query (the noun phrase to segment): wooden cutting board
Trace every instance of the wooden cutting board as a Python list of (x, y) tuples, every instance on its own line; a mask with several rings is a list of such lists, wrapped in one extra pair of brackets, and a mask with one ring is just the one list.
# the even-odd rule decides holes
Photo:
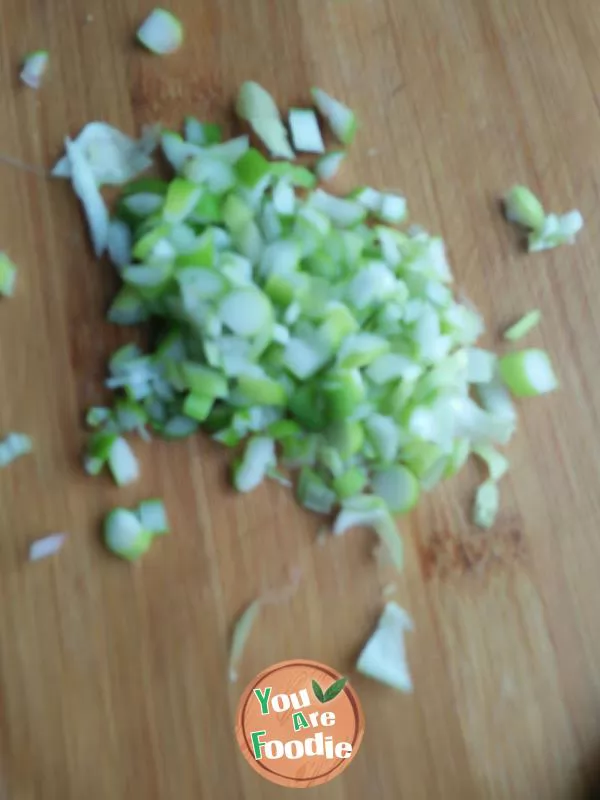
[[(17, 296), (0, 302), (0, 431), (21, 430), (34, 436), (35, 453), (0, 474), (0, 737), (2, 796), (14, 800), (255, 800), (289, 795), (249, 770), (234, 740), (234, 712), (243, 685), (265, 666), (291, 657), (314, 658), (347, 673), (380, 612), (382, 580), (371, 558), (372, 538), (359, 531), (317, 547), (319, 520), (298, 509), (288, 491), (272, 484), (241, 498), (227, 488), (227, 454), (201, 437), (188, 443), (139, 445), (144, 479), (125, 491), (80, 469), (84, 408), (100, 400), (107, 354), (136, 335), (102, 321), (116, 283), (109, 265), (93, 260), (76, 200), (66, 185), (14, 167), (11, 158), (45, 170), (60, 153), (63, 137), (95, 118), (133, 132), (153, 120), (178, 127), (187, 112), (232, 125), (231, 100), (242, 79), (256, 79), (272, 90), (282, 106), (307, 103), (309, 86), (319, 84), (353, 104), (363, 123), (337, 188), (366, 183), (399, 189), (409, 197), (413, 219), (446, 237), (458, 286), (484, 313), (489, 325), (488, 344), (502, 348), (498, 331), (533, 306), (543, 309), (543, 323), (528, 342), (550, 350), (563, 384), (559, 394), (521, 404), (520, 432), (510, 447), (512, 470), (502, 484), (502, 513), (493, 532), (482, 534), (469, 524), (471, 495), (480, 475), (475, 467), (430, 495), (402, 525), (408, 557), (396, 597), (416, 621), (408, 645), (416, 692), (406, 697), (350, 673), (365, 710), (366, 732), (362, 749), (343, 777), (311, 792), (316, 799), (444, 800), (577, 798), (592, 779), (600, 746), (600, 531), (598, 432), (600, 408), (600, 225), (598, 211), (600, 176), (600, 17), (594, 0), (515, 2), (508, 0), (173, 0), (188, 37), (180, 53), (163, 59), (144, 53), (131, 42), (134, 29), (152, 7), (150, 0), (2, 0), (0, 113), (0, 244), (20, 266)], [(528, 257), (498, 211), (498, 197), (516, 180), (531, 185), (553, 211), (581, 208), (588, 224), (575, 247)], [(107, 509), (157, 494), (165, 498), (175, 531), (133, 568), (110, 557), (100, 545), (99, 524)], [(285, 584), (293, 568), (301, 571), (299, 590), (288, 603), (266, 608), (247, 650), (239, 685), (228, 685), (226, 663), (232, 620), (260, 591)], [(49, 48), (52, 63), (44, 88), (36, 93), (17, 84), (18, 63), (27, 50)], [(25, 558), (30, 541), (56, 529), (69, 532), (68, 545), (52, 560), (30, 565)]]

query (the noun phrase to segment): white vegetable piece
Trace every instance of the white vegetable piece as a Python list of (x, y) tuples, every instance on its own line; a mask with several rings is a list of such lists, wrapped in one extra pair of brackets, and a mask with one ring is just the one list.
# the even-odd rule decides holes
[(325, 182), (333, 179), (337, 173), (346, 156), (345, 151), (336, 151), (324, 155), (317, 163), (315, 171), (320, 180)]
[(43, 78), (48, 66), (49, 56), (48, 51), (37, 51), (28, 55), (25, 60), (23, 68), (20, 74), (21, 81), (31, 88), (35, 89), (39, 89)]
[(479, 348), (472, 347), (467, 349), (467, 355), (468, 359), (467, 366), (467, 378), (469, 383), (478, 384), (482, 384), (489, 383), (493, 378), (497, 361), (497, 356), (492, 352)]
[(294, 159), (294, 152), (290, 145), (287, 133), (278, 109), (271, 95), (261, 86), (257, 82), (249, 81), (241, 85), (236, 104), (236, 111), (239, 117), (247, 121), (251, 126), (256, 134), (263, 142), (273, 156), (286, 159)]
[(399, 195), (389, 194), (387, 193), (383, 195), (381, 204), (379, 210), (379, 216), (384, 222), (392, 224), (398, 224), (406, 220), (407, 214), (407, 202), (405, 198)]
[(138, 508), (138, 516), (143, 529), (155, 535), (161, 535), (169, 533), (170, 529), (165, 506), (162, 500), (158, 499), (150, 499), (141, 502)]
[(476, 494), (473, 512), (473, 522), (478, 526), (485, 529), (489, 529), (494, 524), (499, 508), (499, 491), (497, 483), (490, 479), (481, 484), (478, 488)]
[(152, 534), (143, 528), (137, 515), (132, 511), (122, 508), (117, 508), (110, 512), (104, 521), (104, 541), (109, 550), (118, 556), (127, 560), (134, 561), (149, 550), (153, 539)]
[(245, 609), (236, 622), (234, 628), (230, 647), (229, 660), (229, 679), (232, 683), (237, 681), (239, 667), (243, 656), (244, 650), (263, 603), (258, 597)]
[(318, 121), (316, 114), (312, 109), (299, 109), (295, 108), (290, 110), (289, 115), (289, 125), (291, 132), (293, 145), (296, 150), (300, 152), (317, 153), (325, 153), (325, 148)]
[(403, 692), (412, 692), (413, 686), (407, 659), (405, 643), (405, 632), (413, 630), (413, 622), (404, 609), (395, 602), (389, 602), (385, 606), (375, 631), (364, 647), (358, 659), (356, 667), (360, 673)]
[(109, 213), (105, 203), (98, 189), (94, 174), (79, 145), (67, 138), (64, 142), (70, 167), (72, 186), (82, 204), (89, 228), (95, 254), (99, 258), (106, 249), (108, 242)]
[(327, 121), (333, 132), (340, 142), (346, 145), (351, 144), (354, 139), (357, 128), (357, 121), (355, 113), (350, 109), (339, 101), (335, 99), (319, 88), (313, 88), (311, 91), (314, 103), (318, 110)]
[(564, 215), (549, 214), (545, 219), (543, 226), (538, 230), (531, 233), (528, 239), (528, 252), (538, 252), (551, 249), (568, 244), (574, 244), (577, 234), (581, 231), (584, 225), (582, 214), (576, 209)]
[[(121, 185), (128, 182), (152, 166), (153, 162), (150, 156), (158, 144), (159, 139), (154, 128), (147, 128), (139, 141), (135, 140), (112, 126), (102, 122), (91, 122), (86, 125), (73, 142), (77, 147), (92, 173), (97, 185)], [(70, 178), (72, 173), (69, 157), (65, 156), (58, 161), (51, 173), (53, 177)]]
[(490, 480), (497, 482), (508, 471), (509, 463), (505, 456), (497, 451), (492, 446), (484, 444), (477, 444), (473, 446), (473, 453), (483, 460), (488, 467)]
[(128, 442), (124, 438), (118, 437), (112, 446), (108, 458), (108, 465), (115, 481), (120, 486), (124, 486), (136, 481), (139, 477), (139, 464)]
[(4, 440), (0, 442), (0, 468), (6, 467), (10, 463), (18, 458), (31, 452), (33, 448), (32, 441), (29, 436), (21, 433), (13, 433), (8, 434)]
[(62, 533), (55, 533), (37, 540), (32, 543), (29, 550), (29, 561), (36, 561), (50, 556), (58, 552), (62, 547), (66, 539), (66, 535)]
[(530, 349), (508, 354), (502, 357), (499, 362), (499, 368), (502, 379), (512, 394), (517, 397), (534, 397), (554, 391), (558, 388), (559, 383), (548, 355), (543, 349)]
[(276, 465), (274, 441), (267, 437), (255, 437), (248, 442), (241, 462), (234, 472), (234, 485), (239, 492), (249, 492), (256, 488), (264, 479), (270, 469)]
[(159, 55), (166, 55), (174, 52), (181, 46), (183, 39), (183, 27), (180, 21), (171, 13), (158, 7), (146, 19), (137, 30), (137, 38), (139, 42), (152, 52)]
[(108, 252), (110, 259), (117, 269), (121, 270), (132, 262), (132, 234), (128, 225), (120, 220), (114, 218), (109, 225), (107, 243)]

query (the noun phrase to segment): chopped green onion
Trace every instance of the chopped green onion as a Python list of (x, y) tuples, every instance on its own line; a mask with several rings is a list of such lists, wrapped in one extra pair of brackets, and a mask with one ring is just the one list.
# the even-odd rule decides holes
[(333, 533), (337, 535), (343, 534), (352, 527), (365, 526), (373, 528), (387, 549), (394, 565), (400, 572), (403, 568), (404, 558), (402, 540), (397, 530), (394, 522), (383, 499), (368, 495), (358, 495), (342, 502), (342, 509), (334, 522)]
[(31, 88), (35, 89), (39, 89), (43, 78), (48, 66), (49, 56), (48, 51), (40, 50), (28, 55), (25, 59), (23, 68), (20, 75), (21, 81)]
[(357, 122), (356, 115), (349, 108), (320, 89), (314, 87), (311, 92), (314, 103), (318, 110), (327, 121), (333, 132), (340, 142), (346, 145), (351, 144), (354, 139), (357, 128)]
[(361, 652), (356, 665), (358, 672), (375, 680), (390, 686), (402, 692), (412, 692), (413, 686), (407, 661), (404, 637), (406, 631), (413, 631), (413, 624), (411, 618), (396, 602), (387, 602), (377, 624), (376, 630), (366, 644)]
[(86, 216), (96, 256), (100, 257), (104, 252), (108, 243), (109, 215), (104, 201), (98, 189), (95, 177), (91, 167), (84, 156), (79, 144), (66, 137), (65, 147), (70, 169), (73, 189), (80, 200)]
[(335, 505), (337, 499), (336, 494), (326, 483), (320, 475), (308, 467), (304, 467), (301, 471), (297, 487), (298, 499), (303, 506), (318, 513), (330, 513)]
[(503, 335), (504, 339), (511, 341), (517, 341), (525, 336), (538, 325), (541, 320), (542, 315), (540, 310), (534, 309), (529, 312), (505, 331)]
[(114, 554), (126, 560), (134, 561), (148, 551), (152, 543), (152, 533), (144, 529), (137, 515), (133, 512), (123, 508), (118, 508), (109, 513), (104, 522), (104, 541), (108, 549)]
[(473, 510), (473, 521), (477, 526), (488, 530), (494, 524), (499, 508), (499, 490), (496, 482), (491, 479), (486, 481), (478, 487)]
[(4, 440), (0, 441), (0, 468), (7, 467), (10, 463), (24, 455), (31, 453), (33, 449), (33, 444), (31, 438), (24, 434), (12, 432)]
[(65, 534), (59, 533), (55, 533), (34, 541), (30, 546), (29, 551), (29, 561), (37, 561), (46, 558), (57, 553), (62, 547), (66, 538)]
[(517, 397), (530, 397), (548, 393), (558, 388), (559, 384), (548, 355), (545, 351), (537, 349), (531, 349), (505, 355), (499, 361), (499, 368), (502, 379), (512, 394)]
[(325, 147), (315, 112), (311, 109), (296, 109), (290, 109), (289, 116), (289, 125), (291, 132), (293, 145), (296, 150), (300, 152), (317, 153), (325, 153)]
[(526, 186), (516, 185), (507, 194), (504, 200), (505, 213), (508, 220), (516, 223), (532, 230), (537, 231), (543, 227), (545, 219), (545, 214), (543, 206), (536, 196)]
[(251, 81), (244, 83), (240, 89), (236, 104), (236, 111), (239, 117), (247, 121), (274, 157), (290, 159), (294, 159), (294, 153), (289, 143), (287, 133), (276, 105), (270, 94), (260, 85)]
[(528, 239), (528, 252), (537, 252), (552, 249), (565, 244), (574, 244), (577, 235), (583, 227), (584, 223), (581, 213), (576, 209), (564, 215), (549, 214), (546, 218), (542, 227), (538, 230), (531, 233)]
[(320, 180), (326, 182), (331, 180), (334, 178), (346, 157), (345, 151), (338, 151), (326, 154), (318, 160), (315, 170), (317, 175)]
[(231, 682), (236, 682), (238, 678), (238, 671), (245, 647), (262, 605), (260, 597), (251, 603), (244, 611), (236, 622), (233, 631), (230, 649), (229, 662), (229, 678)]
[(0, 253), (0, 295), (9, 297), (13, 295), (16, 279), (16, 266), (5, 253)]
[(207, 146), (221, 143), (223, 138), (223, 132), (221, 126), (213, 123), (202, 123), (193, 117), (189, 116), (185, 118), (184, 127), (184, 131), (186, 140), (191, 143), (200, 146)]
[(405, 221), (407, 217), (407, 202), (405, 198), (397, 195), (385, 193), (382, 197), (381, 204), (378, 210), (378, 215), (381, 220), (387, 223), (398, 224)]
[(107, 462), (112, 475), (117, 485), (124, 486), (136, 481), (139, 477), (139, 467), (138, 462), (130, 446), (126, 440), (118, 436), (113, 442), (108, 453)]
[[(86, 472), (97, 476), (107, 465), (121, 485), (137, 478), (139, 466), (123, 434), (134, 432), (147, 439), (151, 432), (167, 439), (186, 438), (201, 429), (228, 447), (246, 447), (234, 465), (233, 482), (239, 491), (252, 491), (267, 477), (289, 484), (276, 463), (294, 469), (299, 502), (319, 513), (336, 513), (336, 533), (358, 524), (370, 525), (386, 546), (397, 569), (403, 565), (402, 542), (391, 515), (409, 512), (423, 493), (460, 470), (471, 453), (487, 461), (491, 482), (497, 482), (508, 463), (491, 445), (508, 443), (516, 428), (516, 410), (508, 390), (519, 396), (546, 392), (557, 385), (547, 357), (539, 350), (501, 357), (475, 346), (485, 327), (480, 313), (453, 295), (451, 271), (443, 241), (417, 226), (400, 230), (408, 214), (403, 196), (364, 185), (342, 198), (314, 185), (333, 176), (345, 153), (326, 154), (314, 171), (285, 161), (273, 162), (251, 146), (248, 135), (224, 142), (219, 127), (186, 118), (184, 136), (164, 129), (137, 142), (98, 122), (86, 127), (54, 172), (71, 177), (84, 205), (98, 253), (106, 247), (123, 283), (107, 314), (110, 321), (123, 325), (157, 321), (158, 342), (153, 352), (126, 345), (111, 360), (107, 388), (117, 393), (112, 409), (93, 409), (87, 420), (94, 428), (84, 462)], [(237, 110), (278, 158), (294, 158), (274, 99), (251, 81), (241, 88)], [(110, 223), (97, 187), (129, 180), (145, 167), (157, 137), (174, 174), (170, 181), (147, 178), (127, 182)], [(341, 140), (348, 142), (357, 126), (352, 111), (317, 89), (314, 103)], [(291, 109), (292, 136), (298, 149), (322, 152), (322, 137), (314, 112), (304, 109)], [(549, 215), (534, 232), (542, 244), (574, 237), (582, 222), (575, 212), (561, 217)], [(166, 526), (144, 521), (144, 532)], [(146, 513), (165, 514), (159, 504)]]
[(273, 439), (258, 436), (249, 440), (242, 459), (234, 471), (234, 484), (236, 489), (241, 492), (248, 492), (253, 490), (262, 482), (268, 471), (276, 463)]
[(110, 409), (105, 407), (93, 407), (88, 410), (86, 417), (86, 423), (92, 428), (96, 428), (101, 426), (108, 422), (112, 418), (112, 413)]
[[(116, 185), (123, 185), (153, 165), (151, 155), (158, 143), (158, 135), (155, 128), (146, 129), (139, 140), (135, 140), (112, 126), (102, 122), (91, 122), (86, 125), (73, 142), (92, 174), (97, 187), (105, 184)], [(162, 182), (154, 180), (136, 181), (125, 189), (126, 194), (146, 191), (156, 193), (155, 186)], [(67, 155), (59, 160), (51, 172), (53, 177), (72, 178), (70, 159)]]
[(161, 535), (169, 533), (170, 529), (163, 500), (157, 499), (149, 499), (140, 503), (137, 510), (137, 515), (144, 530), (149, 532), (153, 535)]
[(473, 453), (483, 460), (488, 467), (490, 480), (497, 482), (507, 471), (509, 467), (509, 463), (507, 459), (490, 445), (484, 444), (475, 444), (472, 449)]
[(389, 509), (394, 513), (405, 513), (411, 510), (418, 501), (420, 492), (419, 481), (411, 471), (402, 465), (395, 465), (378, 470), (374, 474), (372, 480), (373, 491), (386, 502)]
[(170, 12), (157, 7), (146, 19), (139, 28), (137, 32), (137, 39), (142, 45), (155, 54), (164, 55), (174, 52), (181, 46), (183, 39), (183, 27), (180, 21)]

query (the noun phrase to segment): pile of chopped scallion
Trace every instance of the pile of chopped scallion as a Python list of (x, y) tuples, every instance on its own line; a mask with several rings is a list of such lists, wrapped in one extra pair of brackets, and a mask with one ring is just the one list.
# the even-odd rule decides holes
[[(558, 385), (547, 353), (529, 349), (500, 357), (475, 345), (485, 326), (476, 310), (455, 298), (443, 241), (419, 228), (408, 228), (405, 198), (364, 185), (343, 198), (322, 187), (343, 163), (344, 150), (326, 153), (319, 118), (312, 108), (290, 110), (289, 132), (270, 94), (250, 81), (240, 89), (236, 107), (272, 157), (253, 147), (247, 134), (223, 142), (221, 128), (187, 117), (183, 134), (151, 128), (138, 142), (101, 123), (91, 123), (71, 142), (53, 174), (70, 178), (86, 213), (96, 254), (107, 253), (124, 281), (108, 312), (108, 320), (123, 326), (153, 321), (155, 340), (151, 353), (131, 344), (120, 349), (110, 360), (107, 386), (116, 393), (113, 408), (92, 408), (87, 419), (92, 429), (84, 467), (93, 476), (108, 467), (119, 486), (137, 480), (140, 468), (126, 434), (181, 439), (203, 430), (235, 452), (232, 481), (239, 491), (251, 491), (267, 477), (282, 478), (281, 468), (292, 472), (299, 503), (320, 514), (335, 514), (333, 532), (339, 534), (357, 525), (371, 526), (384, 541), (398, 569), (402, 564), (402, 545), (393, 517), (411, 511), (421, 495), (458, 471), (472, 453), (487, 462), (490, 475), (477, 492), (473, 521), (486, 528), (492, 525), (499, 505), (498, 483), (508, 464), (495, 447), (507, 444), (516, 429), (517, 414), (511, 398), (544, 394)], [(350, 145), (357, 127), (353, 111), (317, 88), (311, 93), (317, 110), (343, 146)], [(510, 218), (541, 231), (545, 212), (525, 187), (516, 187), (506, 200)], [(150, 166), (152, 150), (158, 143), (174, 174), (171, 180), (137, 176)], [(125, 184), (111, 218), (99, 189), (103, 183)], [(320, 155), (315, 172), (294, 162), (294, 148)], [(507, 333), (513, 340), (539, 322), (539, 313)]]
[[(407, 202), (402, 196), (363, 185), (345, 197), (324, 188), (342, 166), (357, 129), (355, 113), (319, 88), (312, 91), (314, 108), (291, 109), (287, 127), (272, 97), (256, 82), (242, 85), (235, 107), (269, 154), (253, 147), (247, 134), (224, 142), (220, 126), (186, 117), (183, 134), (150, 127), (138, 142), (104, 123), (90, 123), (67, 147), (53, 174), (70, 180), (83, 205), (96, 255), (107, 252), (123, 283), (108, 312), (109, 321), (124, 326), (153, 322), (154, 345), (149, 353), (130, 343), (111, 357), (107, 387), (116, 393), (113, 406), (91, 408), (86, 419), (92, 431), (85, 458), (85, 471), (96, 476), (107, 467), (119, 486), (138, 479), (139, 465), (127, 435), (181, 439), (202, 430), (235, 452), (231, 477), (237, 490), (248, 493), (269, 477), (294, 488), (299, 502), (312, 511), (332, 517), (332, 532), (337, 535), (362, 524), (376, 531), (397, 569), (402, 568), (403, 548), (394, 517), (411, 511), (421, 495), (460, 470), (471, 454), (483, 461), (489, 475), (476, 492), (472, 520), (484, 529), (492, 526), (499, 508), (499, 483), (509, 464), (497, 447), (508, 444), (518, 420), (512, 398), (545, 394), (559, 385), (546, 352), (531, 348), (501, 356), (476, 346), (485, 324), (477, 310), (455, 298), (443, 241), (418, 227), (407, 227)], [(403, 636), (413, 623), (396, 603), (387, 603), (375, 632), (364, 647), (356, 668), (365, 674), (406, 692), (411, 689)], [(505, 198), (506, 217), (528, 231), (530, 251), (572, 243), (583, 223), (579, 212), (549, 216), (527, 188), (516, 185)], [(163, 502), (151, 499), (134, 511), (115, 509), (105, 520), (105, 543), (116, 554), (133, 561), (147, 551), (155, 537), (169, 530)], [(233, 677), (261, 602), (260, 597), (239, 617), (232, 640), (230, 672)], [(178, 45), (178, 27), (155, 12), (143, 36), (165, 52)], [(159, 145), (172, 170), (171, 180), (138, 176), (152, 165), (152, 153)], [(542, 319), (536, 308), (504, 332), (511, 343), (528, 334)], [(111, 216), (99, 188), (104, 184), (121, 185), (122, 193)], [(327, 153), (320, 122), (325, 121), (341, 146)], [(296, 152), (318, 154), (313, 170), (294, 162)]]

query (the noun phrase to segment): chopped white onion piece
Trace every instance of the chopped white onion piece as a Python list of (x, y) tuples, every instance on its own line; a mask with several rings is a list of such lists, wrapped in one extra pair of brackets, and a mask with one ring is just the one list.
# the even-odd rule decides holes
[(478, 526), (485, 529), (489, 529), (494, 524), (499, 508), (499, 491), (497, 483), (490, 479), (480, 485), (477, 490), (475, 500), (473, 512), (473, 522)]
[(328, 122), (331, 129), (340, 142), (346, 145), (351, 144), (354, 139), (357, 128), (357, 119), (355, 113), (342, 103), (318, 88), (313, 88), (311, 92), (314, 102), (318, 110)]
[(296, 109), (290, 109), (289, 116), (289, 125), (291, 132), (293, 145), (296, 150), (300, 152), (316, 153), (320, 154), (325, 152), (325, 148), (318, 121), (316, 114), (312, 109)]
[(29, 550), (29, 561), (35, 561), (40, 560), (50, 556), (58, 552), (63, 546), (66, 536), (62, 533), (55, 533), (37, 540), (32, 543)]
[[(121, 185), (128, 182), (152, 166), (153, 162), (150, 156), (159, 142), (155, 128), (150, 127), (145, 130), (140, 140), (135, 140), (112, 126), (102, 122), (91, 122), (86, 125), (73, 142), (88, 165), (98, 186), (105, 185)], [(65, 156), (57, 162), (51, 173), (53, 177), (70, 178), (72, 173), (69, 157)]]
[(72, 186), (82, 204), (86, 216), (95, 254), (99, 258), (104, 252), (108, 243), (109, 214), (105, 203), (98, 189), (94, 174), (89, 164), (78, 145), (67, 138), (64, 142), (70, 166)]
[(180, 21), (171, 13), (158, 7), (146, 19), (137, 30), (137, 38), (139, 42), (152, 52), (159, 55), (169, 54), (179, 49), (183, 40), (183, 27)]
[(21, 81), (31, 88), (36, 89), (40, 88), (42, 80), (48, 66), (49, 56), (48, 51), (37, 51), (28, 55), (25, 60), (23, 68), (20, 74)]
[(236, 111), (239, 117), (247, 121), (251, 126), (256, 134), (263, 142), (273, 156), (286, 159), (294, 159), (294, 153), (289, 142), (287, 132), (283, 123), (278, 109), (271, 95), (261, 86), (255, 82), (249, 81), (241, 85), (236, 104)]
[(346, 156), (345, 152), (341, 151), (327, 153), (318, 161), (316, 166), (315, 171), (320, 180), (325, 182), (333, 179), (337, 173)]
[(388, 602), (385, 606), (379, 620), (375, 631), (364, 647), (357, 661), (356, 668), (362, 674), (403, 692), (412, 692), (413, 686), (407, 659), (405, 641), (405, 632), (413, 630), (413, 624), (411, 619), (404, 609), (394, 602)]

